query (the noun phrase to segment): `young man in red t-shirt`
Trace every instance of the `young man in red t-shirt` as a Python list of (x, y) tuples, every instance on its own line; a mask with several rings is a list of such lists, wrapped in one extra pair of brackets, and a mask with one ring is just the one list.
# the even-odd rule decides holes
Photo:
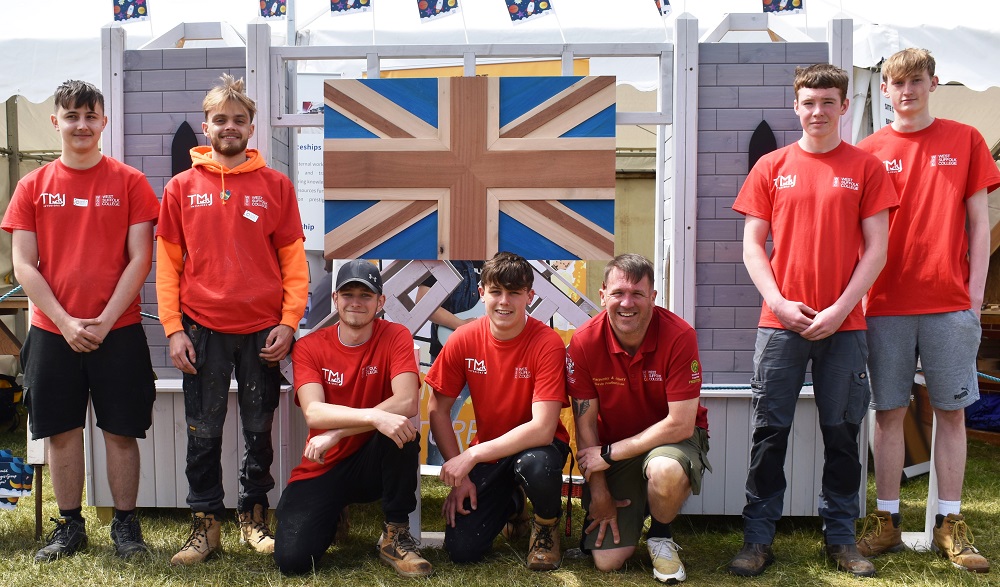
[(707, 411), (699, 402), (702, 379), (695, 331), (688, 323), (666, 309), (656, 306), (652, 263), (642, 255), (624, 253), (606, 265), (600, 296), (604, 310), (575, 331), (567, 352), (567, 379), (575, 416), (579, 467), (585, 476), (584, 503), (589, 523), (585, 528), (584, 547), (591, 550), (597, 568), (604, 571), (618, 570), (631, 557), (639, 540), (647, 514), (652, 518), (646, 540), (656, 579), (663, 582), (685, 581), (686, 574), (669, 527), (689, 495), (700, 493), (703, 471), (708, 465)]
[(159, 311), (173, 363), (183, 374), (187, 436), (186, 474), (189, 487), (187, 501), (193, 512), (192, 532), (181, 550), (171, 559), (171, 564), (193, 564), (203, 561), (220, 548), (220, 520), (224, 510), (221, 459), (223, 429), (234, 368), (238, 385), (239, 411), (246, 451), (241, 468), (237, 513), (242, 542), (260, 553), (273, 553), (274, 543), (267, 521), (268, 493), (273, 487), (271, 427), (280, 392), (279, 362), (289, 353), (294, 333), (304, 313), (308, 291), (308, 268), (305, 258), (302, 227), (292, 183), (283, 173), (269, 169), (257, 150), (246, 148), (254, 130), (255, 103), (244, 93), (244, 82), (226, 74), (203, 100), (203, 132), (212, 144), (191, 149), (193, 167), (173, 177), (164, 188), (158, 227), (156, 285)]
[[(799, 141), (762, 157), (751, 170), (732, 208), (745, 215), (744, 259), (749, 275), (764, 299), (755, 348), (753, 387), (754, 425), (750, 465), (746, 484), (747, 504), (744, 509), (744, 546), (729, 564), (729, 571), (740, 576), (757, 576), (774, 560), (771, 545), (782, 509), (785, 489), (784, 463), (795, 407), (810, 361), (825, 458), (818, 512), (823, 521), (826, 554), (842, 570), (858, 576), (873, 576), (876, 568), (856, 551), (854, 523), (860, 512), (859, 493), (861, 474), (858, 435), (870, 396), (866, 372), (867, 348), (864, 334), (865, 324), (860, 301), (885, 264), (889, 209), (896, 207), (898, 198), (880, 161), (840, 139), (839, 119), (847, 110), (848, 73), (831, 65), (821, 64), (796, 69), (794, 109), (804, 131)], [(769, 233), (774, 243), (769, 256), (766, 244)]]
[(900, 206), (890, 217), (888, 260), (882, 276), (873, 283), (866, 307), (873, 401), (876, 417), (874, 441), (877, 505), (857, 543), (860, 551), (869, 556), (903, 549), (899, 515), (900, 482), (904, 463), (903, 423), (919, 358), (937, 424), (933, 448), (939, 501), (932, 547), (959, 568), (986, 573), (991, 566), (972, 544), (960, 505), (966, 459), (965, 409), (979, 398), (976, 358), (981, 338), (980, 316), (990, 252), (990, 227), (986, 193), (1000, 186), (1000, 173), (981, 134), (972, 126), (933, 117), (929, 109), (930, 93), (936, 89), (935, 60), (926, 49), (909, 48), (892, 55), (883, 65), (881, 91), (892, 100), (896, 120), (858, 145), (882, 161), (900, 195)]
[(332, 299), (340, 320), (336, 325), (318, 330), (299, 340), (292, 353), (297, 400), (310, 429), (301, 464), (295, 468), (278, 504), (274, 556), (280, 570), (288, 575), (311, 572), (335, 538), (340, 514), (347, 505), (381, 500), (384, 517), (382, 534), (377, 546), (381, 559), (405, 577), (423, 577), (432, 574), (431, 564), (422, 558), (409, 531), (408, 518), (416, 507), (417, 472), (419, 464), (419, 432), (410, 420), (418, 412), (419, 380), (412, 338), (406, 327), (377, 318), (385, 302), (379, 270), (366, 260), (352, 260), (339, 269)]
[(85, 478), (83, 433), (88, 403), (92, 400), (98, 426), (103, 432), (109, 466), (107, 472), (115, 510), (110, 532), (118, 555), (123, 558), (148, 552), (135, 511), (140, 473), (140, 456), (137, 441), (151, 425), (155, 393), (153, 372), (140, 314), (139, 293), (151, 267), (153, 226), (157, 219), (158, 201), (143, 173), (100, 153), (100, 137), (107, 123), (102, 93), (90, 83), (69, 80), (57, 88), (52, 123), (61, 136), (61, 157), (19, 180), (1, 227), (13, 233), (12, 246), (14, 274), (33, 304), (32, 327), (21, 353), (26, 401), (33, 439), (49, 438), (48, 463), (60, 515), (46, 545), (34, 555), (37, 562), (71, 555), (88, 544), (81, 504)]
[[(567, 403), (565, 387), (565, 348), (560, 337), (552, 329), (526, 314), (527, 304), (534, 298), (532, 266), (521, 256), (501, 251), (483, 265), (479, 290), (487, 315), (458, 328), (449, 338), (424, 380), (434, 391), (428, 406), (430, 427), (445, 462), (440, 477), (452, 489), (443, 506), (446, 528), (444, 546), (454, 562), (477, 562), (491, 549), (494, 538), (502, 532), (511, 540), (526, 532), (529, 523), (525, 498), (530, 500), (534, 509), (527, 566), (531, 570), (554, 570), (561, 562), (558, 531), (563, 468), (569, 452), (568, 435), (558, 416)], [(477, 433), (470, 447), (461, 453), (452, 423), (451, 408), (467, 383), (476, 417)]]

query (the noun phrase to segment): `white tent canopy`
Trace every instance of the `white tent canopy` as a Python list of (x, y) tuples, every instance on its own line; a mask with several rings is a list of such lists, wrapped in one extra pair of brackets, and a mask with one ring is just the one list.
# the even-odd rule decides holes
[[(673, 20), (683, 11), (697, 16), (702, 33), (714, 28), (726, 13), (760, 12), (760, 0), (673, 0), (673, 13), (665, 18), (658, 17), (653, 0), (555, 0), (554, 14), (517, 25), (511, 23), (500, 0), (462, 0), (460, 14), (420, 23), (413, 0), (374, 0), (374, 11), (344, 15), (329, 14), (329, 0), (291, 0), (301, 44), (322, 45), (514, 43), (660, 42), (672, 40)], [(825, 39), (828, 20), (839, 15), (854, 19), (854, 58), (856, 67), (869, 68), (900, 48), (914, 45), (931, 48), (938, 60), (941, 82), (958, 82), (977, 90), (1000, 85), (1000, 70), (991, 51), (1000, 43), (1000, 6), (987, 0), (943, 4), (935, 0), (805, 0), (807, 13), (781, 17), (819, 41)], [(0, 25), (0, 53), (5, 61), (0, 79), (0, 100), (19, 94), (36, 103), (46, 99), (57, 84), (71, 77), (101, 83), (100, 27), (112, 21), (111, 0), (47, 0), (44, 11), (28, 1), (7, 3)], [(258, 3), (253, 0), (148, 0), (151, 20), (125, 24), (129, 48), (136, 48), (183, 22), (228, 22), (241, 32), (258, 15)], [(274, 44), (285, 44), (287, 23), (273, 20)], [(642, 72), (633, 84), (653, 86)]]

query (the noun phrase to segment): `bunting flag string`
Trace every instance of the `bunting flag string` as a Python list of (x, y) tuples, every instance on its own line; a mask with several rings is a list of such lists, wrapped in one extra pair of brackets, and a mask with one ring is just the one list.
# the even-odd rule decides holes
[(331, 0), (331, 11), (335, 14), (344, 14), (371, 10), (372, 4), (372, 0)]
[(148, 17), (148, 10), (146, 4), (146, 0), (112, 0), (113, 6), (114, 21), (146, 20)]
[(287, 17), (287, 8), (286, 4), (287, 0), (260, 0), (260, 16), (269, 19), (281, 19)]
[(793, 14), (805, 11), (804, 4), (805, 0), (762, 0), (763, 13)]
[(439, 17), (458, 14), (460, 10), (458, 0), (417, 0), (417, 5), (421, 22), (426, 22)]
[(505, 0), (511, 20), (515, 24), (527, 21), (527, 20), (542, 16), (551, 12), (553, 7), (550, 0)]
[(672, 10), (669, 0), (654, 0), (656, 4), (658, 10), (662, 16), (666, 16), (670, 14)]

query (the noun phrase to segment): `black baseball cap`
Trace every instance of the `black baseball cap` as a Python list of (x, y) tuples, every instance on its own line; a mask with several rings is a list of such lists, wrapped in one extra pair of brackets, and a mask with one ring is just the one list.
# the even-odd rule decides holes
[(336, 291), (340, 290), (350, 283), (355, 282), (359, 283), (367, 287), (378, 295), (382, 295), (382, 281), (380, 273), (377, 267), (371, 263), (362, 259), (356, 259), (348, 262), (339, 269), (336, 282)]

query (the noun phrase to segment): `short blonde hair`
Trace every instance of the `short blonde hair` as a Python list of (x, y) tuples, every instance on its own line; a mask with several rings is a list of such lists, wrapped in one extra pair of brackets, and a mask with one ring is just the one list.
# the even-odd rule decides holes
[(234, 101), (240, 104), (248, 111), (251, 123), (253, 121), (256, 111), (255, 103), (245, 92), (245, 83), (243, 78), (237, 79), (229, 74), (223, 74), (220, 78), (221, 83), (210, 90), (203, 100), (203, 110), (207, 121), (209, 112), (227, 102)]
[(890, 79), (899, 79), (921, 74), (926, 71), (930, 77), (934, 77), (936, 63), (929, 50), (918, 48), (908, 48), (897, 52), (884, 61), (882, 68), (882, 81), (888, 83)]

